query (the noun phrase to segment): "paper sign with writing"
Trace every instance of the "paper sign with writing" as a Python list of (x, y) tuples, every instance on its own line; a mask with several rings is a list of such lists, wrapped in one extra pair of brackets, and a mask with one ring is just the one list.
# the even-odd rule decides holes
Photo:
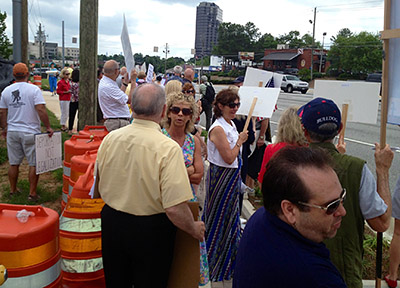
[[(400, 125), (400, 87), (399, 83), (400, 71), (400, 38), (394, 38), (389, 40), (389, 59), (388, 63), (389, 67), (388, 80), (388, 119), (388, 123)], [(400, 29), (400, 1), (391, 1), (391, 29)]]
[[(246, 71), (245, 77), (244, 81), (243, 86), (265, 87), (276, 88), (280, 88), (281, 86), (283, 76), (282, 74), (274, 73), (269, 71), (248, 67)], [(260, 86), (260, 82), (262, 82), (261, 86)]]
[(47, 133), (37, 134), (35, 136), (35, 142), (36, 164), (36, 175), (41, 174), (46, 172), (55, 170), (62, 167), (62, 143), (61, 132), (54, 132), (52, 137), (49, 137)]
[(125, 15), (124, 16), (124, 22), (122, 31), (121, 36), (121, 41), (124, 55), (125, 63), (127, 70), (130, 76), (131, 70), (135, 67), (135, 63), (133, 55), (130, 42), (129, 35), (126, 22)]
[(152, 64), (149, 64), (148, 69), (146, 80), (147, 83), (152, 83), (153, 80), (154, 68)]
[(339, 81), (321, 80), (316, 80), (315, 83), (314, 94), (314, 98), (321, 97), (333, 100), (340, 109), (342, 109), (342, 104), (349, 104), (347, 122), (354, 122), (370, 124), (376, 124), (378, 112), (379, 100), (380, 83), (366, 82)]
[(243, 86), (239, 88), (239, 93), (241, 105), (237, 113), (239, 115), (243, 115), (247, 116), (248, 114), (254, 97), (257, 97), (258, 99), (255, 107), (252, 116), (258, 117), (262, 117), (271, 118), (273, 112), (280, 92), (280, 88), (271, 88), (267, 89), (262, 87), (249, 87)]

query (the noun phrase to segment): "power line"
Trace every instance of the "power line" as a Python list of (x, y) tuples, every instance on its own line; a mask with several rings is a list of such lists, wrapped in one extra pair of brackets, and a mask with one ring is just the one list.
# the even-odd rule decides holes
[(341, 4), (326, 5), (322, 5), (318, 6), (319, 8), (324, 7), (344, 7), (353, 5), (357, 5), (361, 4), (364, 5), (370, 3), (376, 3), (383, 4), (383, 1), (381, 0), (372, 0), (374, 1), (369, 1), (357, 2)]

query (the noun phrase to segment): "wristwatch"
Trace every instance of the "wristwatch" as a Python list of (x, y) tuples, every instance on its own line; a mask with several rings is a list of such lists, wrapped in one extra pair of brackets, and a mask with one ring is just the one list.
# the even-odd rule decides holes
[(260, 134), (259, 139), (264, 140), (265, 137), (262, 135), (261, 136)]

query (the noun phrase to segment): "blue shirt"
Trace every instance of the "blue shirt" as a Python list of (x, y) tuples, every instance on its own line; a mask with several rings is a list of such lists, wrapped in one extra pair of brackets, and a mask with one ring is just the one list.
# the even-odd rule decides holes
[(347, 287), (342, 277), (339, 272), (329, 259), (329, 251), (323, 243), (316, 243), (304, 237), (292, 227), (267, 211), (263, 208), (259, 208), (249, 220), (244, 231), (239, 247), (233, 283), (233, 288), (245, 288), (268, 287), (291, 288), (295, 287), (299, 288), (322, 287)]

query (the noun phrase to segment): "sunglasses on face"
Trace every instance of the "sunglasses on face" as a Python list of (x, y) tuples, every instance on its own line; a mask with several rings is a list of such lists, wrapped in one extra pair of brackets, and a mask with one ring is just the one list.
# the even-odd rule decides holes
[(194, 94), (195, 92), (195, 90), (185, 90), (187, 91), (183, 90), (182, 89), (182, 93), (187, 94)]
[(235, 108), (235, 107), (239, 108), (241, 104), (240, 102), (236, 103), (232, 102), (224, 105), (227, 106), (230, 108)]
[(192, 113), (192, 109), (188, 108), (182, 108), (182, 109), (179, 107), (174, 106), (169, 109), (172, 113), (177, 115), (178, 114), (179, 114), (181, 110), (182, 112), (182, 114), (186, 116), (191, 115)]
[(326, 214), (329, 215), (330, 215), (337, 211), (337, 210), (342, 202), (343, 204), (346, 197), (346, 190), (347, 189), (343, 188), (341, 195), (339, 198), (333, 201), (325, 206), (321, 206), (307, 203), (299, 201), (298, 204), (309, 207), (318, 208), (324, 210), (325, 210)]

